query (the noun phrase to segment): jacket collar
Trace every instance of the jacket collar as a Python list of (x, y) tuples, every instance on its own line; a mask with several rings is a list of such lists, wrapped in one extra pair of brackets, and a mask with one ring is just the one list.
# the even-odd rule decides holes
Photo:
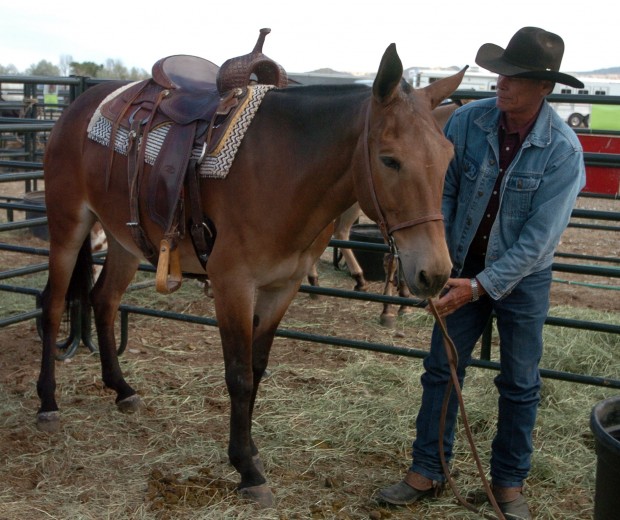
[[(544, 99), (543, 103), (537, 119), (531, 131), (526, 138), (523, 144), (530, 143), (535, 146), (544, 147), (549, 145), (551, 141), (551, 128), (554, 111), (550, 104)], [(495, 104), (495, 98), (488, 98), (485, 104), (490, 108), (474, 121), (484, 132), (497, 136), (500, 120), (500, 113)]]

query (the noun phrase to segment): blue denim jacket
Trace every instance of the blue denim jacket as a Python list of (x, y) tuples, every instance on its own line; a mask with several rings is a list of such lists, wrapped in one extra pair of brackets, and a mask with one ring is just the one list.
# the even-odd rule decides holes
[[(507, 295), (522, 278), (550, 266), (561, 235), (568, 223), (577, 195), (585, 184), (585, 170), (582, 147), (574, 132), (555, 112), (545, 100), (537, 120), (505, 174), (501, 186), (499, 210), (490, 234), (484, 270), (476, 276), (492, 299), (499, 299)], [(454, 144), (455, 154), (446, 175), (442, 207), (445, 221), (447, 241), (454, 267), (452, 275), (457, 278), (462, 270), (468, 250), (482, 217), (499, 171), (498, 130), (500, 113), (495, 104), (495, 97), (466, 104), (457, 110), (446, 124), (445, 133)]]

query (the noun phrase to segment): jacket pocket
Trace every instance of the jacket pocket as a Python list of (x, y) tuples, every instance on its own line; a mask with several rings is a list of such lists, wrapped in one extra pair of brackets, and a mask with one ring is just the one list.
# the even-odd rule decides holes
[(531, 202), (534, 195), (540, 184), (541, 179), (541, 175), (518, 173), (512, 172), (506, 180), (504, 196), (502, 203), (503, 214), (507, 216), (521, 218), (527, 215), (531, 207)]

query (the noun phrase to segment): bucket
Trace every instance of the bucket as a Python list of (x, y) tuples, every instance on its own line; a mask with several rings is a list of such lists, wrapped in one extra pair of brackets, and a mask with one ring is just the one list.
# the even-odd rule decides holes
[[(364, 273), (366, 279), (372, 281), (381, 281), (385, 280), (385, 274), (383, 261), (384, 257), (384, 253), (380, 252), (366, 251), (359, 249), (354, 249), (353, 252)], [(383, 236), (376, 224), (356, 224), (352, 226), (349, 237), (350, 240), (375, 244), (385, 244)]]
[(601, 401), (593, 407), (590, 419), (590, 426), (595, 438), (596, 451), (597, 457), (595, 499), (594, 510), (594, 520), (610, 520), (619, 518), (620, 504), (620, 395)]
[[(34, 206), (41, 206), (42, 211), (31, 210), (26, 212), (26, 220), (35, 219), (45, 217), (45, 191), (33, 191), (25, 194), (23, 198), (24, 203)], [(43, 240), (49, 240), (49, 233), (47, 225), (40, 225), (29, 228), (31, 232), (34, 236)]]

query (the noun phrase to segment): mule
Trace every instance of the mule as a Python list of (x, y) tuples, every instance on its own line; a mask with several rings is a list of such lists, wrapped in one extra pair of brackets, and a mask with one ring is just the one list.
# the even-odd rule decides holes
[[(399, 253), (406, 282), (415, 294), (427, 297), (437, 295), (449, 277), (451, 264), (445, 240), (440, 204), (444, 176), (454, 151), (431, 112), (459, 86), (465, 70), (416, 91), (402, 79), (403, 67), (394, 43), (383, 54), (372, 89), (354, 85), (275, 88), (266, 93), (225, 179), (202, 178), (196, 193), (184, 192), (186, 206), (199, 194), (203, 213), (217, 233), (206, 264), (198, 258), (189, 233), (178, 241), (182, 272), (209, 278), (225, 361), (225, 379), (231, 402), (228, 457), (240, 476), (239, 493), (263, 506), (272, 506), (273, 499), (251, 430), (252, 414), (261, 378), (266, 368), (276, 329), (309, 269), (325, 249), (333, 232), (333, 220), (358, 200), (363, 211), (380, 225), (388, 240)], [(139, 411), (142, 405), (136, 390), (124, 379), (117, 357), (114, 324), (120, 300), (144, 256), (127, 224), (131, 219), (127, 158), (118, 155), (110, 165), (110, 149), (87, 138), (87, 124), (103, 99), (120, 86), (110, 81), (88, 89), (66, 109), (52, 130), (44, 161), (46, 200), (50, 237), (49, 278), (42, 296), (43, 357), (37, 387), (40, 403), (36, 422), (41, 430), (59, 430), (60, 415), (55, 394), (55, 361), (57, 335), (67, 299), (91, 303), (97, 332), (103, 383), (116, 393), (116, 404), (121, 411)], [(103, 225), (109, 245), (103, 270), (91, 291), (88, 284), (89, 232), (96, 219)], [(145, 236), (158, 245), (165, 231), (149, 218), (142, 203), (141, 220)]]

